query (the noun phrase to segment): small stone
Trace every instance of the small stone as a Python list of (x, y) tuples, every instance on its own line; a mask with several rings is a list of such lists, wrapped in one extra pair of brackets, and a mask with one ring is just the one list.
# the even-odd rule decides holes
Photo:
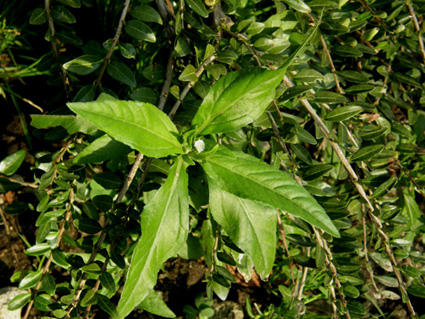
[(20, 319), (21, 317), (21, 309), (18, 309), (13, 311), (9, 311), (8, 308), (8, 303), (15, 297), (23, 293), (23, 291), (15, 287), (6, 287), (0, 289), (0, 319)]

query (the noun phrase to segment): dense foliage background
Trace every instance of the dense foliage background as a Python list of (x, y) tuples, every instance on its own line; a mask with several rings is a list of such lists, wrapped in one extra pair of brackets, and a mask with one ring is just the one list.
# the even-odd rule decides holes
[[(2, 146), (0, 150), (0, 253), (6, 271), (0, 286), (17, 285), (23, 292), (8, 305), (10, 309), (23, 308), (22, 318), (118, 318), (117, 307), (136, 243), (140, 243), (144, 206), (168, 187), (178, 163), (188, 166), (189, 234), (184, 244), (161, 269), (155, 288), (129, 317), (239, 318), (242, 305), (246, 318), (390, 318), (425, 317), (421, 305), (425, 296), (424, 237), (425, 94), (424, 1), (249, 0), (120, 0), (0, 1), (0, 87), (2, 110)], [(271, 197), (254, 198), (243, 213), (256, 218), (251, 228), (225, 218), (239, 209), (229, 205), (237, 201), (225, 186), (208, 182), (202, 157), (197, 164), (186, 158), (185, 164), (169, 154), (145, 156), (139, 152), (145, 142), (121, 143), (113, 134), (69, 110), (92, 101), (128, 100), (150, 103), (167, 114), (184, 138), (184, 147), (193, 147), (192, 127), (203, 127), (196, 114), (213, 86), (241, 73), (252, 81), (266, 69), (279, 70), (300, 45), (305, 45), (288, 67), (285, 77), (269, 88), (272, 95), (266, 111), (247, 122), (218, 133), (211, 128), (201, 139), (213, 155), (211, 141), (231, 150), (252, 155), (276, 170), (285, 171), (317, 200), (340, 232), (340, 238), (332, 237), (332, 227), (315, 224), (314, 218), (277, 208)], [(210, 207), (219, 196), (226, 196), (228, 211), (221, 216)], [(233, 315), (220, 313), (220, 305), (232, 305)], [(234, 95), (245, 94), (243, 86), (235, 84)], [(264, 88), (265, 78), (256, 85)]]

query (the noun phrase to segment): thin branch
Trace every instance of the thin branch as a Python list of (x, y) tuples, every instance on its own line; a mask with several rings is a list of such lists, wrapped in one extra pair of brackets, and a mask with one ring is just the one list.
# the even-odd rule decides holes
[(103, 76), (107, 66), (111, 58), (113, 52), (115, 48), (119, 41), (120, 36), (122, 32), (123, 24), (124, 26), (126, 16), (129, 10), (130, 2), (130, 0), (126, 0), (124, 4), (124, 8), (123, 8), (116, 32), (111, 45), (107, 54), (104, 59), (98, 76), (96, 80), (95, 81), (95, 89), (96, 89), (100, 86), (101, 80)]
[[(61, 242), (65, 229), (65, 227), (69, 220), (71, 215), (71, 211), (72, 203), (74, 199), (74, 191), (72, 187), (70, 190), (69, 197), (69, 201), (67, 209), (64, 220), (60, 228), (58, 236), (57, 246), (59, 246), (60, 242)], [(32, 296), (31, 300), (26, 309), (25, 315), (21, 319), (26, 319), (30, 316), (30, 312), (34, 303), (34, 299), (40, 288), (42, 283), (42, 280), (41, 278), (32, 292)], [(43, 278), (48, 271), (50, 266), (53, 259), (53, 255), (52, 251), (51, 251), (48, 259), (42, 270), (42, 278)]]
[(158, 105), (158, 109), (163, 110), (166, 102), (171, 84), (172, 79), (174, 72), (174, 58), (172, 57), (172, 53), (170, 53), (170, 54), (167, 65), (165, 80), (164, 85), (163, 85)]
[[(179, 97), (179, 99), (177, 100), (169, 114), (169, 118), (171, 119), (173, 118), (182, 102), (189, 91), (194, 85), (195, 83), (194, 81), (190, 81), (183, 90)], [(203, 62), (200, 66), (196, 73), (195, 74), (198, 79), (203, 72), (205, 66), (209, 64), (216, 59), (216, 55), (212, 55)]]
[(414, 8), (412, 4), (407, 4), (407, 0), (406, 3), (409, 10), (411, 17), (414, 23), (415, 29), (417, 33), (418, 40), (420, 48), (422, 55), (424, 65), (425, 63), (425, 49), (423, 40), (421, 34), (421, 28), (418, 21)]
[(59, 53), (57, 48), (56, 39), (56, 35), (53, 18), (52, 17), (50, 7), (50, 0), (45, 0), (45, 10), (49, 28), (50, 32), (50, 40), (52, 48), (53, 53), (56, 60), (59, 65), (59, 67), (63, 84), (67, 98), (69, 97), (69, 82), (66, 71), (63, 67), (59, 60)]
[(344, 93), (344, 92), (340, 86), (338, 78), (336, 73), (336, 69), (333, 63), (333, 61), (329, 51), (325, 40), (322, 34), (321, 35), (321, 42), (324, 50), (328, 58), (332, 72), (335, 82), (337, 91), (342, 94)]

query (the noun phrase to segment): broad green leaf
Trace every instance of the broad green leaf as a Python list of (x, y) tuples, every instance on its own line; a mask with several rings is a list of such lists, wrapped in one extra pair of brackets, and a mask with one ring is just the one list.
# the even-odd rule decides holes
[(35, 25), (40, 25), (45, 23), (46, 21), (46, 19), (45, 10), (41, 8), (36, 8), (32, 13), (30, 17), (30, 24)]
[(270, 71), (258, 68), (248, 68), (229, 73), (219, 79), (211, 89), (198, 110), (191, 124), (197, 126), (196, 133), (200, 135), (204, 135), (229, 131), (246, 125), (254, 121), (263, 113), (275, 96), (275, 89), (282, 79), (288, 67), (311, 40), (319, 26), (320, 21), (301, 46), (298, 47), (278, 70)]
[(402, 192), (403, 196), (403, 202), (402, 213), (407, 217), (408, 221), (407, 227), (408, 225), (409, 229), (421, 215), (421, 211), (415, 199), (410, 193), (408, 188), (403, 188)]
[(162, 25), (162, 20), (160, 15), (152, 6), (148, 5), (140, 5), (131, 8), (130, 13), (133, 17), (139, 20), (146, 22), (154, 22)]
[(21, 308), (27, 304), (31, 299), (31, 294), (30, 292), (26, 292), (18, 295), (11, 300), (7, 305), (7, 309), (10, 311), (13, 311)]
[(248, 124), (256, 120), (265, 110), (274, 98), (275, 93), (275, 89), (283, 78), (284, 72), (281, 70), (271, 71), (258, 68), (250, 68), (229, 73), (218, 80), (211, 88), (196, 114), (191, 124), (197, 127), (197, 134), (203, 135), (230, 131)]
[(171, 318), (175, 318), (176, 316), (169, 308), (157, 293), (153, 290), (152, 289), (149, 293), (139, 306), (140, 308), (160, 317)]
[(299, 12), (304, 13), (310, 13), (311, 11), (310, 7), (307, 4), (300, 0), (283, 0), (288, 6)]
[(26, 289), (31, 288), (37, 285), (37, 283), (41, 280), (43, 273), (42, 275), (42, 270), (37, 271), (33, 272), (32, 272), (27, 275), (20, 281), (19, 285), (19, 289)]
[(363, 111), (363, 107), (359, 106), (351, 105), (353, 106), (346, 106), (334, 109), (325, 116), (325, 120), (333, 122), (340, 122), (346, 120), (359, 113)]
[(351, 156), (351, 161), (363, 161), (371, 159), (373, 156), (378, 154), (384, 150), (385, 146), (380, 144), (376, 145), (372, 145), (363, 147)]
[(36, 128), (40, 129), (44, 129), (54, 127), (61, 126), (65, 128), (68, 134), (73, 134), (77, 132), (80, 132), (88, 134), (93, 134), (97, 132), (97, 128), (88, 121), (81, 116), (65, 115), (40, 115), (36, 114), (31, 116), (31, 125)]
[(209, 155), (200, 164), (206, 172), (209, 178), (224, 190), (242, 198), (253, 200), (264, 204), (271, 207), (277, 208), (302, 219), (336, 237), (340, 237), (338, 231), (324, 210), (306, 190), (285, 173), (274, 168), (247, 154), (231, 152), (223, 147), (219, 147), (218, 151), (214, 155)]
[(25, 158), (26, 154), (26, 150), (20, 150), (4, 158), (0, 163), (0, 174), (1, 174), (9, 176), (14, 174), (19, 168), (23, 162)]
[(150, 27), (144, 23), (140, 21), (136, 20), (131, 20), (125, 23), (125, 31), (131, 36), (138, 40), (140, 40), (153, 43), (156, 42), (156, 38), (154, 33)]
[(104, 135), (94, 141), (90, 144), (81, 152), (74, 158), (73, 163), (80, 164), (97, 163), (102, 162), (107, 160), (121, 157), (131, 152), (131, 148), (124, 144), (113, 139), (107, 135)]
[(136, 87), (137, 84), (136, 79), (133, 73), (129, 67), (125, 64), (121, 62), (113, 61), (107, 66), (107, 72), (110, 76), (116, 80), (125, 84), (131, 87)]
[(103, 60), (104, 59), (97, 57), (99, 56), (91, 55), (84, 55), (69, 61), (63, 65), (64, 69), (65, 69), (70, 72), (80, 75), (87, 75), (95, 71), (101, 64)]
[(189, 7), (199, 15), (205, 18), (209, 17), (208, 16), (208, 12), (202, 0), (187, 0), (185, 1), (189, 6)]
[(211, 179), (208, 183), (210, 192), (210, 202), (211, 212), (215, 221), (220, 224), (227, 233), (234, 243), (253, 259), (258, 274), (264, 279), (268, 277), (270, 273), (275, 259), (276, 243), (276, 234), (277, 210), (260, 204), (250, 200), (241, 198), (223, 190)]
[(142, 235), (134, 250), (130, 267), (127, 276), (125, 285), (117, 308), (121, 319), (124, 318), (147, 297), (155, 285), (157, 278), (157, 274), (164, 262), (169, 258), (175, 256), (180, 248), (185, 243), (188, 231), (189, 212), (188, 191), (188, 176), (186, 172), (186, 165), (182, 157), (179, 157), (173, 166), (170, 170), (168, 178), (164, 184), (143, 209), (141, 221)]
[(129, 101), (108, 100), (100, 102), (98, 101), (83, 103), (68, 103), (69, 108), (92, 123), (115, 139), (134, 148), (149, 157), (162, 157), (177, 153), (183, 153), (183, 148), (176, 136), (178, 132), (176, 128), (169, 118), (161, 111), (151, 104)]

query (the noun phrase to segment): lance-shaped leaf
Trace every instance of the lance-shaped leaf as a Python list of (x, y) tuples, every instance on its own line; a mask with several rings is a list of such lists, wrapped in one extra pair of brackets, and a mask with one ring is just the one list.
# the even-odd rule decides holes
[(218, 151), (214, 154), (208, 156), (200, 163), (210, 179), (214, 181), (220, 187), (224, 190), (240, 197), (263, 203), (268, 206), (280, 209), (292, 215), (300, 218), (334, 236), (339, 237), (338, 231), (324, 210), (308, 192), (288, 175), (285, 172), (277, 170), (271, 166), (247, 154), (232, 152), (223, 147), (219, 147)]
[(146, 298), (153, 288), (157, 280), (157, 274), (164, 262), (169, 258), (175, 255), (184, 243), (185, 243), (188, 231), (189, 208), (188, 197), (188, 176), (185, 170), (187, 166), (183, 159), (180, 156), (170, 170), (168, 178), (164, 184), (144, 208), (141, 220), (142, 235), (133, 253), (131, 264), (118, 307), (120, 318), (124, 318), (137, 306)]
[(150, 104), (131, 101), (123, 101), (107, 99), (106, 100), (83, 103), (68, 103), (68, 107), (76, 113), (86, 119), (100, 129), (104, 131), (117, 140), (134, 148), (149, 157), (163, 157), (177, 153), (183, 153), (183, 149), (181, 144), (177, 138), (178, 132), (175, 126), (165, 114), (154, 106)]
[(222, 226), (234, 243), (253, 259), (258, 274), (264, 279), (270, 274), (275, 259), (276, 243), (276, 231), (277, 213), (276, 209), (270, 208), (250, 200), (241, 198), (221, 189), (212, 180), (208, 182), (210, 193), (210, 202), (211, 212), (215, 220)]
[(233, 130), (251, 123), (261, 116), (275, 96), (275, 89), (282, 80), (288, 67), (296, 57), (310, 41), (320, 23), (318, 23), (316, 27), (302, 45), (296, 49), (280, 68), (272, 71), (259, 68), (255, 68), (245, 69), (229, 73), (218, 80), (208, 93), (193, 119), (192, 124), (197, 127), (195, 132), (199, 135), (204, 135), (225, 132)]

